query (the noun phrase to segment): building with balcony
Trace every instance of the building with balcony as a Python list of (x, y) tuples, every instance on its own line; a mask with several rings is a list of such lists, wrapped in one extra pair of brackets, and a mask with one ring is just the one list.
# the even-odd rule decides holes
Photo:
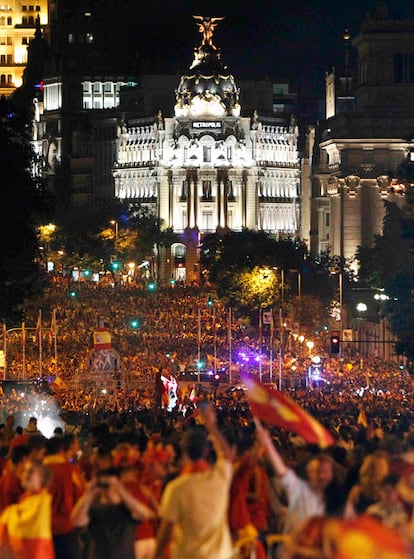
[(30, 4), (23, 0), (9, 0), (0, 4), (0, 96), (4, 95), (8, 97), (18, 88), (23, 84), (23, 75), (27, 62), (27, 52), (29, 44), (33, 40), (38, 23), (46, 36), (48, 32), (48, 0), (35, 0), (35, 4)]
[[(373, 14), (368, 14), (352, 44), (356, 52), (356, 65), (355, 72), (350, 71), (349, 65), (342, 73), (331, 73), (326, 76), (327, 106), (326, 119), (317, 128), (310, 131), (308, 148), (311, 170), (309, 181), (303, 180), (303, 190), (309, 200), (309, 236), (304, 230), (304, 236), (310, 238), (310, 251), (315, 254), (326, 252), (352, 260), (358, 247), (368, 247), (373, 245), (375, 235), (381, 233), (385, 211), (384, 201), (403, 203), (404, 191), (398, 180), (398, 166), (412, 154), (414, 131), (414, 74), (411, 67), (414, 60), (414, 21), (399, 21), (390, 16), (382, 2)], [(346, 48), (349, 49), (350, 37), (345, 36)]]

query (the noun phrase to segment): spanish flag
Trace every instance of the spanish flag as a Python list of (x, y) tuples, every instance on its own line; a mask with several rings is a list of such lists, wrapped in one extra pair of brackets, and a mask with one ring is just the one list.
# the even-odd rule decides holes
[(51, 502), (52, 498), (45, 488), (40, 492), (23, 497), (19, 503), (11, 505), (5, 509), (0, 517), (0, 549), (4, 551), (9, 550), (13, 559), (55, 559), (52, 536), (51, 521), (52, 507)]
[(107, 349), (111, 349), (112, 346), (111, 341), (111, 334), (108, 329), (104, 328), (99, 328), (94, 331), (93, 335), (94, 349), (97, 350)]
[(250, 377), (247, 377), (242, 379), (247, 388), (247, 395), (252, 415), (260, 420), (276, 426), (285, 428), (303, 437), (305, 441), (311, 444), (316, 444), (321, 448), (325, 448), (334, 444), (334, 440), (330, 433), (315, 419), (297, 404), (279, 390), (267, 387), (260, 383)]
[(398, 532), (386, 526), (374, 517), (370, 517), (366, 515), (363, 515), (351, 520), (337, 519), (332, 518), (327, 520), (324, 531), (323, 544), (325, 555), (334, 559), (353, 559), (357, 557), (360, 559), (409, 559), (410, 555), (407, 543)]

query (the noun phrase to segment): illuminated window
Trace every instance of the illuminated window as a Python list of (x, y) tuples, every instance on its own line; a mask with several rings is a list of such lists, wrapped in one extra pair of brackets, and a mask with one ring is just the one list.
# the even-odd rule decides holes
[(209, 146), (203, 146), (203, 162), (211, 162), (211, 147)]
[(74, 43), (75, 39), (75, 37), (73, 33), (69, 33), (68, 36), (68, 43)]
[(110, 82), (105, 82), (104, 85), (104, 92), (107, 93), (112, 93), (112, 83)]
[(96, 93), (101, 93), (101, 83), (99, 82), (94, 82), (93, 85), (93, 92)]

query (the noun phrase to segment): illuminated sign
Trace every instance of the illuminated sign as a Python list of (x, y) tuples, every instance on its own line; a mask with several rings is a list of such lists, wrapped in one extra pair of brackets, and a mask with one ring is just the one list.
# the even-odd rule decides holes
[(217, 121), (196, 121), (192, 123), (192, 127), (194, 128), (201, 129), (220, 129), (222, 125), (221, 122)]

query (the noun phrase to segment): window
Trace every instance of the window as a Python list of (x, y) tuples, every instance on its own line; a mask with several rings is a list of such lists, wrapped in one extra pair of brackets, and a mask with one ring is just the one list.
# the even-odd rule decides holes
[(330, 213), (327, 212), (325, 215), (325, 226), (328, 227), (330, 226)]
[(7, 76), (7, 82), (8, 84), (12, 84), (12, 75), (10, 74), (8, 75)]
[(0, 64), (5, 64), (6, 62), (6, 55), (2, 54), (1, 56), (0, 54)]
[(414, 83), (414, 53), (404, 54), (406, 53), (395, 53), (393, 59), (394, 83)]
[(22, 43), (23, 45), (27, 45), (29, 44), (28, 37), (22, 37)]
[(230, 162), (233, 158), (233, 150), (232, 146), (228, 146), (227, 149), (227, 158)]
[(203, 162), (211, 162), (211, 147), (209, 146), (203, 146)]
[(12, 54), (7, 54), (6, 57), (6, 63), (9, 65), (13, 64), (13, 58)]
[(0, 82), (1, 84), (5, 84), (6, 82), (6, 75), (2, 74), (1, 76), (0, 74)]
[(94, 82), (93, 85), (93, 92), (96, 93), (101, 93), (101, 83), (99, 82)]
[(41, 11), (40, 5), (36, 5), (36, 11), (39, 12)]
[(34, 11), (34, 6), (33, 5), (29, 5), (29, 11)]
[(213, 215), (211, 211), (207, 211), (209, 212), (203, 212), (202, 216), (203, 228), (205, 231), (209, 231), (213, 230)]
[(202, 183), (202, 198), (205, 200), (211, 200), (212, 196), (211, 185), (211, 181), (209, 180), (203, 180)]
[(7, 25), (11, 26), (12, 24), (12, 17), (7, 17)]
[(34, 25), (35, 23), (34, 16), (29, 16), (28, 19), (28, 24), (30, 25)]
[(12, 37), (7, 37), (7, 45), (11, 45), (13, 44), (12, 39)]
[(107, 93), (112, 93), (112, 83), (110, 82), (105, 82), (104, 85), (104, 92)]
[(4, 27), (6, 20), (6, 19), (3, 15), (1, 18), (0, 16), (0, 25), (3, 25)]
[(68, 36), (68, 43), (74, 43), (75, 39), (75, 37), (73, 33), (69, 33)]
[(27, 6), (26, 5), (22, 5), (22, 11), (27, 11)]

